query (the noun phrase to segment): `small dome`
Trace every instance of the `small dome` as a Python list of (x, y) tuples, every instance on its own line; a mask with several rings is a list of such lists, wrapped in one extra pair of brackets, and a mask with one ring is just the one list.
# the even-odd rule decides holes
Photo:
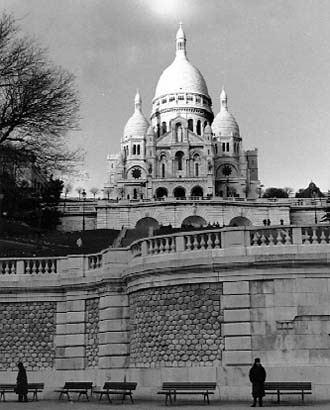
[(212, 124), (212, 129), (216, 136), (230, 136), (234, 135), (239, 136), (239, 127), (233, 115), (228, 111), (227, 102), (227, 95), (223, 89), (220, 95), (220, 112), (216, 116)]
[(135, 99), (135, 111), (126, 124), (124, 130), (124, 138), (132, 136), (144, 136), (146, 133), (150, 125), (145, 117), (142, 112), (142, 103), (141, 96), (138, 90)]
[(183, 92), (196, 93), (208, 96), (208, 91), (205, 80), (199, 70), (190, 63), (186, 55), (186, 39), (185, 34), (182, 28), (182, 24), (180, 22), (180, 26), (176, 36), (176, 56), (171, 65), (164, 70), (160, 77), (156, 88), (155, 99), (168, 94)]

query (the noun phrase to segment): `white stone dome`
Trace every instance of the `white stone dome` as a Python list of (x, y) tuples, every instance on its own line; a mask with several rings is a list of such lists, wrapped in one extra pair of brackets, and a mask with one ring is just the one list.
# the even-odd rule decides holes
[(208, 96), (208, 91), (205, 80), (199, 70), (195, 67), (185, 58), (176, 56), (176, 57), (172, 64), (164, 70), (159, 79), (156, 89), (155, 96), (154, 98), (158, 98), (164, 95), (181, 92), (196, 93)]
[(129, 119), (126, 124), (124, 128), (124, 139), (133, 136), (144, 136), (146, 133), (150, 125), (149, 123), (143, 114), (141, 109), (142, 103), (141, 97), (138, 91), (135, 97), (135, 110), (133, 114)]
[(205, 80), (199, 70), (190, 63), (186, 56), (186, 47), (185, 49), (186, 38), (181, 24), (176, 36), (176, 56), (172, 64), (165, 69), (161, 75), (157, 84), (154, 98), (156, 99), (164, 95), (183, 92), (202, 94), (208, 96), (208, 91)]
[(232, 114), (228, 111), (227, 104), (227, 95), (223, 89), (220, 96), (220, 107), (221, 105), (220, 111), (216, 116), (212, 124), (212, 129), (216, 136), (239, 136), (239, 127), (236, 120)]

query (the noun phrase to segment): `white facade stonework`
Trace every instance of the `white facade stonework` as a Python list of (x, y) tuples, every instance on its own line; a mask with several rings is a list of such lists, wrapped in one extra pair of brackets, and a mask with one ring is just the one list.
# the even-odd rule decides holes
[(180, 25), (176, 38), (176, 53), (174, 61), (160, 76), (152, 103), (150, 122), (146, 119), (142, 111), (142, 100), (139, 90), (135, 97), (135, 111), (126, 124), (121, 142), (121, 152), (116, 155), (108, 155), (108, 173), (105, 190), (109, 199), (146, 199), (170, 197), (174, 198), (195, 197), (224, 197), (257, 198), (259, 186), (258, 173), (258, 159), (257, 150), (244, 151), (238, 125), (232, 114), (228, 111), (227, 96), (223, 89), (220, 95), (220, 112), (214, 117), (211, 100), (205, 80), (199, 70), (191, 64), (187, 57), (185, 33)]

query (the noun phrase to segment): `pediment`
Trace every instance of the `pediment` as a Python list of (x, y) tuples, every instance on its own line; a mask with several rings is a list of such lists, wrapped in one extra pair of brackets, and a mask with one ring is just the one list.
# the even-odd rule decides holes
[[(203, 145), (206, 143), (205, 142), (202, 136), (197, 135), (189, 130), (188, 131), (188, 141), (184, 141), (180, 144), (197, 145)], [(161, 146), (163, 145), (165, 146), (172, 145), (174, 140), (175, 140), (175, 136), (171, 134), (175, 131), (171, 131), (164, 134), (158, 138), (157, 142), (157, 146)]]

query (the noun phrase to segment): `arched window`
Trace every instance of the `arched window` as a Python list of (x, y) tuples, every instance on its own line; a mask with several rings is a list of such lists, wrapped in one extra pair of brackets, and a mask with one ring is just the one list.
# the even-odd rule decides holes
[(176, 126), (176, 141), (178, 142), (182, 142), (183, 140), (183, 131), (181, 123), (177, 123)]
[(177, 170), (182, 170), (183, 168), (183, 154), (184, 156), (183, 152), (179, 151), (181, 152), (177, 152), (176, 154)]
[(199, 119), (197, 122), (196, 131), (198, 135), (201, 135), (201, 122)]
[(156, 127), (156, 131), (157, 139), (160, 135), (160, 128), (158, 123)]
[(137, 155), (140, 155), (140, 145), (137, 145)]
[(137, 190), (135, 187), (133, 193), (133, 198), (136, 199), (137, 199), (137, 194), (138, 196), (137, 191)]
[(195, 163), (195, 177), (198, 177), (199, 175), (199, 163)]
[(228, 153), (229, 151), (229, 142), (226, 143), (226, 149)]
[(218, 151), (218, 146), (219, 145), (215, 144), (215, 152), (217, 155)]
[(193, 131), (193, 119), (188, 119), (188, 129), (191, 131)]
[(136, 146), (134, 143), (133, 148), (133, 155), (136, 155)]
[(161, 173), (163, 179), (165, 176), (165, 164), (163, 164), (165, 163), (161, 164)]
[(167, 131), (167, 127), (166, 122), (162, 122), (162, 134), (166, 133)]
[(222, 151), (225, 152), (225, 143), (222, 143)]

